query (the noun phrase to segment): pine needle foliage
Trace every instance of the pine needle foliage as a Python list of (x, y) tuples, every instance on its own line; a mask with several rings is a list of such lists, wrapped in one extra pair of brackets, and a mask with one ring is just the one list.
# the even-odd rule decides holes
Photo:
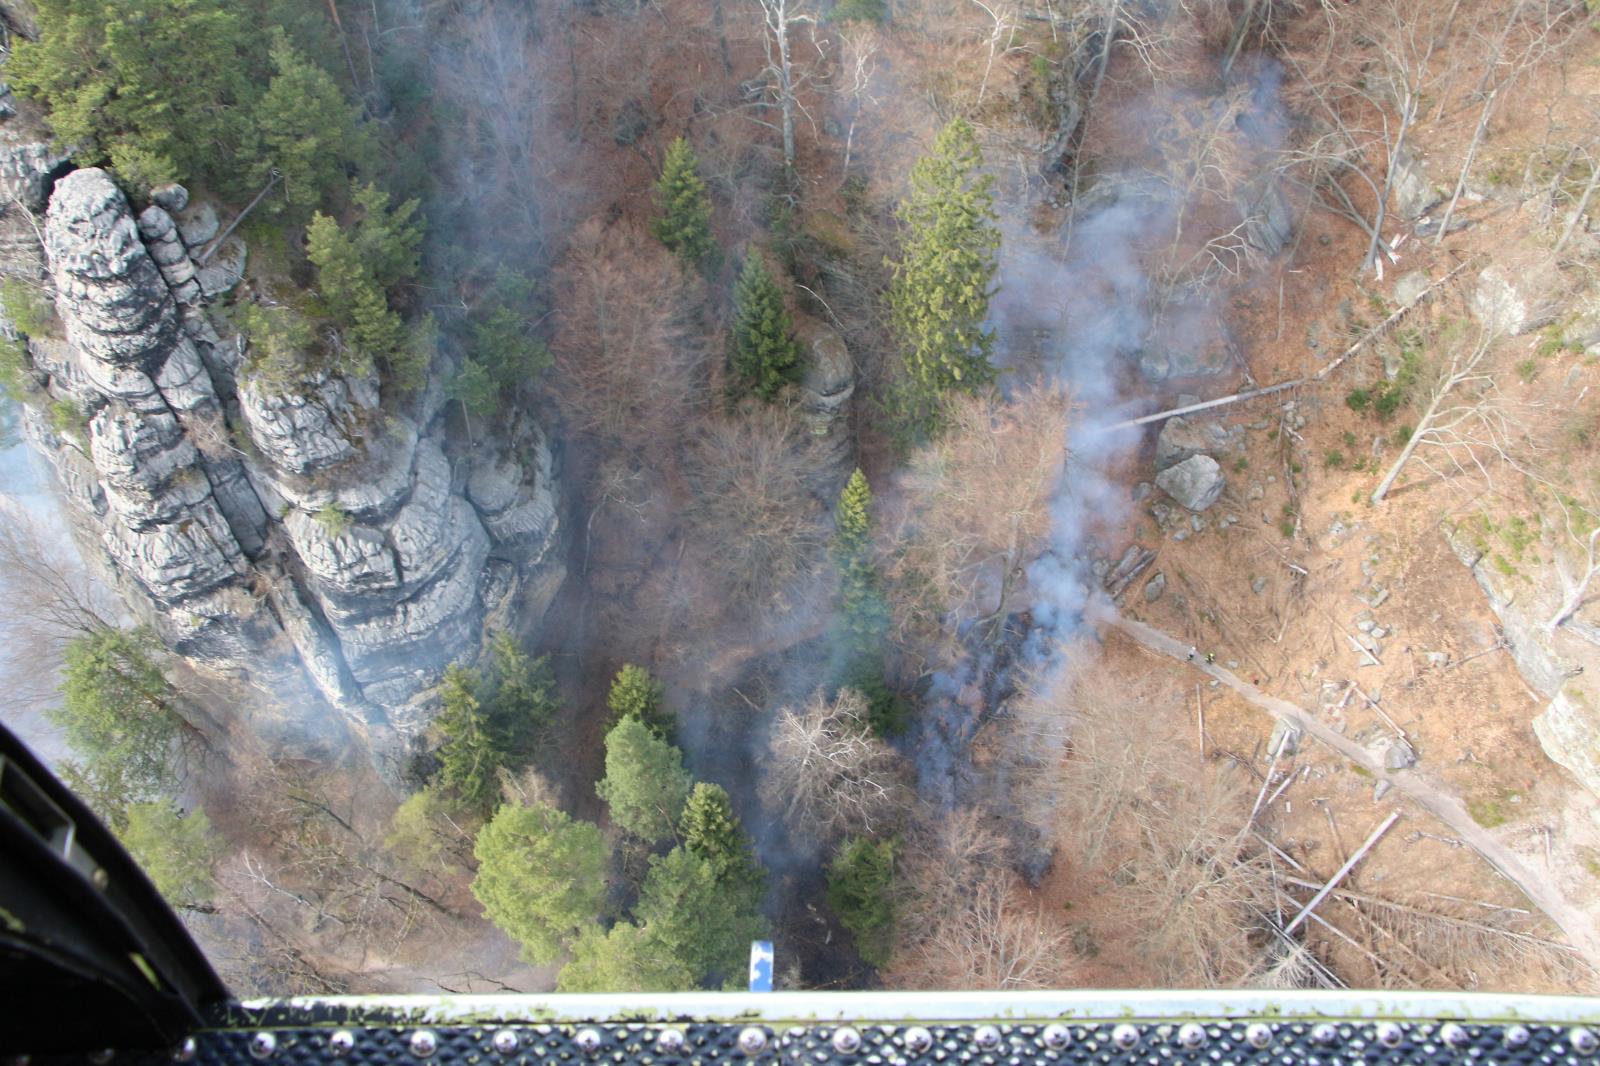
[(796, 380), (800, 372), (800, 346), (793, 333), (793, 324), (781, 289), (759, 253), (752, 252), (746, 258), (734, 291), (734, 319), (732, 333), (732, 362), (735, 373), (746, 388), (764, 401), (771, 402), (786, 384)]
[(433, 725), (442, 740), (438, 753), (440, 764), (437, 780), (471, 810), (486, 816), (499, 801), (501, 770), (517, 770), (533, 757), (537, 744), (557, 710), (553, 680), (546, 658), (531, 659), (506, 632), (492, 636), (485, 671), (453, 664), (447, 668), (440, 689), (442, 708)]
[(891, 689), (884, 676), (883, 650), (889, 623), (889, 610), (878, 571), (871, 554), (872, 492), (863, 471), (856, 469), (842, 490), (835, 508), (835, 527), (832, 552), (840, 577), (837, 642), (844, 662), (837, 682), (843, 687), (855, 689), (867, 698), (868, 719), (877, 736), (901, 735), (909, 724), (910, 710), (905, 699)]
[(504, 804), (478, 834), (473, 851), (480, 866), (471, 887), (489, 920), (522, 946), (523, 957), (537, 966), (555, 962), (568, 942), (592, 925), (604, 902), (607, 853), (599, 828), (544, 804), (525, 805)]
[(731, 881), (758, 876), (750, 850), (750, 842), (733, 810), (729, 794), (720, 786), (707, 782), (697, 782), (689, 796), (679, 823), (679, 836), (685, 848), (711, 865), (720, 880)]
[(185, 816), (166, 799), (133, 804), (126, 810), (126, 823), (118, 834), (121, 841), (161, 894), (176, 907), (197, 906), (210, 900), (215, 889), (211, 869), (223, 850), (222, 843), (213, 830), (204, 811), (197, 809)]
[(46, 712), (51, 721), (63, 730), (67, 744), (79, 759), (65, 771), (71, 785), (85, 794), (92, 807), (116, 829), (122, 827), (128, 806), (174, 790), (178, 782), (173, 767), (174, 745), (181, 731), (176, 694), (161, 670), (161, 649), (153, 633), (143, 628), (131, 630), (106, 629), (77, 638), (65, 649), (60, 705)]
[(613, 822), (628, 833), (650, 842), (666, 839), (673, 833), (688, 796), (692, 779), (682, 765), (682, 752), (657, 735), (638, 719), (629, 717), (621, 720), (606, 736), (605, 776), (596, 786), (596, 793), (607, 803)]
[(613, 724), (625, 718), (633, 718), (643, 723), (661, 738), (670, 742), (674, 737), (674, 723), (671, 713), (664, 705), (664, 688), (645, 668), (632, 664), (625, 664), (614, 677), (608, 693), (607, 707), (611, 714)]
[(938, 402), (948, 390), (974, 392), (994, 379), (995, 370), (989, 360), (994, 334), (984, 326), (993, 289), (1000, 238), (990, 176), (979, 173), (984, 161), (972, 125), (957, 117), (939, 133), (930, 152), (913, 166), (910, 177), (911, 192), (896, 212), (905, 228), (901, 259), (895, 264), (889, 299), (892, 322), (905, 354), (905, 415), (924, 434), (936, 427)]
[(876, 840), (865, 837), (853, 837), (841, 846), (827, 869), (827, 896), (829, 905), (854, 937), (858, 953), (865, 962), (880, 967), (888, 963), (893, 948), (894, 909), (893, 896), (894, 859), (898, 844), (895, 839)]
[(698, 173), (698, 160), (687, 138), (679, 137), (669, 146), (655, 190), (659, 214), (652, 224), (652, 232), (667, 248), (686, 262), (696, 267), (709, 266), (716, 249), (710, 225), (711, 207), (706, 185)]

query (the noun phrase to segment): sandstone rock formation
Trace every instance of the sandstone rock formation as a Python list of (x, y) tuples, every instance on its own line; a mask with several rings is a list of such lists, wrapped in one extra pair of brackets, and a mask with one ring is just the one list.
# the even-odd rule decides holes
[[(140, 617), (198, 666), (254, 684), (264, 694), (251, 727), (282, 746), (321, 752), (361, 737), (378, 756), (396, 756), (424, 729), (434, 707), (434, 688), (446, 664), (476, 657), (488, 620), (504, 626), (547, 606), (562, 575), (555, 462), (544, 437), (532, 428), (513, 443), (517, 453), (456, 463), (447, 455), (438, 401), (402, 404), (382, 395), (377, 378), (313, 368), (289, 384), (253, 377), (242, 340), (219, 333), (203, 306), (243, 275), (243, 245), (219, 267), (200, 268), (194, 257), (219, 231), (216, 206), (164, 191), (177, 216), (154, 204), (138, 215), (104, 171), (84, 168), (55, 181), (43, 224), (43, 255), (62, 337), (29, 337), (28, 353), (42, 392), (24, 415), (27, 432), (52, 463), (86, 544)], [(0, 153), (0, 175), (52, 164), (50, 155)], [(81, 429), (44, 415), (43, 400), (65, 402), (84, 416)], [(34, 180), (27, 171), (14, 179), (25, 194)]]
[(1450, 548), (1476, 578), (1500, 624), (1519, 673), (1529, 686), (1550, 702), (1531, 724), (1542, 748), (1551, 759), (1569, 770), (1591, 792), (1600, 797), (1600, 688), (1591, 680), (1600, 669), (1600, 649), (1565, 627), (1549, 633), (1544, 625), (1553, 606), (1530, 594), (1520, 575), (1493, 564), (1491, 551), (1466, 527), (1455, 527), (1448, 532)]

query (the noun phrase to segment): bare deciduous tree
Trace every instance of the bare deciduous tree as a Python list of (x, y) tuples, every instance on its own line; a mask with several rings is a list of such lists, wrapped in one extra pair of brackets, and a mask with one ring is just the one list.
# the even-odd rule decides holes
[[(1491, 456), (1504, 456), (1516, 428), (1505, 405), (1490, 402), (1486, 397), (1494, 384), (1494, 376), (1483, 366), (1494, 336), (1484, 331), (1471, 348), (1457, 347), (1431, 389), (1429, 403), (1409, 440), (1372, 495), (1372, 502), (1381, 504), (1405, 466), (1424, 443), (1443, 451), (1458, 469), (1468, 462), (1486, 479), (1493, 482), (1486, 464)], [(1468, 391), (1476, 389), (1478, 394), (1447, 406), (1446, 402), (1457, 390)]]
[(898, 872), (907, 893), (898, 927), (901, 939), (887, 981), (899, 987), (1009, 989), (1058, 988), (1070, 985), (1077, 961), (1064, 925), (1046, 914), (1005, 864), (1006, 842), (984, 827), (975, 811), (933, 817), (909, 840)]
[(685, 434), (706, 403), (707, 339), (693, 317), (704, 302), (704, 285), (638, 225), (623, 221), (609, 226), (593, 218), (578, 229), (554, 276), (556, 320), (552, 345), (559, 379), (555, 397), (577, 428), (617, 445), (640, 452), (672, 445)]
[(710, 552), (714, 577), (741, 604), (768, 605), (778, 600), (815, 557), (824, 540), (824, 510), (805, 483), (822, 461), (817, 440), (791, 411), (760, 404), (712, 423), (687, 456), (686, 473), (696, 497), (685, 516), (697, 539)]
[(779, 106), (785, 168), (792, 173), (796, 156), (795, 123), (799, 108), (798, 93), (802, 79), (796, 75), (791, 32), (796, 25), (815, 24), (817, 18), (804, 9), (803, 0), (757, 0), (762, 10), (767, 52), (767, 75), (773, 80)]
[(803, 707), (780, 709), (775, 718), (769, 743), (768, 771), (764, 782), (769, 806), (781, 812), (788, 825), (799, 834), (824, 842), (846, 834), (882, 832), (903, 808), (906, 796), (899, 756), (871, 732), (865, 698), (853, 689), (843, 689), (831, 702), (819, 688)]
[(1050, 507), (1065, 461), (1070, 402), (1064, 392), (1044, 387), (1023, 391), (1010, 404), (994, 396), (958, 397), (951, 403), (946, 433), (916, 456), (906, 487), (909, 504), (895, 539), (903, 547), (893, 572), (903, 591), (898, 608), (902, 631), (936, 632), (950, 615), (960, 619), (1003, 619), (1010, 606), (1010, 596), (1025, 562), (1034, 556), (1052, 524)]

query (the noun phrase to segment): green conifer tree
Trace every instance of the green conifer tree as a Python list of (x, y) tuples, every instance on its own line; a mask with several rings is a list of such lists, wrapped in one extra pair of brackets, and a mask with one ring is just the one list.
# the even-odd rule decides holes
[(669, 147), (655, 190), (659, 213), (652, 225), (653, 233), (666, 247), (691, 265), (700, 266), (707, 264), (716, 249), (710, 226), (711, 207), (705, 184), (697, 173), (698, 159), (686, 138), (679, 137)]
[(759, 253), (751, 251), (735, 284), (732, 361), (734, 370), (747, 389), (770, 403), (786, 383), (796, 380), (800, 371), (800, 346), (793, 334), (793, 324), (785, 303), (782, 291)]
[(685, 848), (711, 865), (719, 879), (730, 882), (758, 875), (750, 850), (750, 842), (732, 808), (731, 800), (727, 792), (719, 786), (708, 782), (697, 782), (691, 792), (679, 823), (679, 836)]
[(275, 73), (252, 113), (260, 154), (252, 180), (264, 185), (272, 168), (279, 170), (284, 200), (290, 205), (304, 209), (321, 206), (342, 193), (347, 182), (347, 163), (366, 159), (369, 153), (369, 139), (359, 120), (359, 110), (347, 102), (333, 78), (294, 47), (281, 29), (274, 28), (269, 54)]
[(1000, 239), (993, 202), (992, 177), (978, 173), (983, 163), (975, 132), (966, 119), (955, 118), (937, 135), (931, 152), (912, 167), (910, 195), (900, 204), (898, 215), (905, 227), (902, 253), (888, 294), (892, 321), (903, 347), (906, 376), (903, 384), (905, 413), (917, 433), (928, 433), (936, 426), (938, 404), (944, 393), (955, 388), (971, 392), (994, 379), (994, 369), (989, 360), (993, 332), (985, 329)]
[(503, 740), (496, 733), (490, 710), (484, 707), (475, 692), (481, 680), (476, 670), (453, 664), (446, 669), (440, 689), (442, 709), (433, 723), (443, 740), (438, 752), (441, 763), (438, 778), (441, 785), (453, 791), (469, 809), (486, 816), (499, 801), (499, 770), (506, 762)]
[(331, 316), (347, 328), (350, 341), (365, 357), (388, 360), (403, 347), (407, 339), (404, 323), (390, 308), (383, 288), (374, 277), (367, 258), (350, 233), (329, 216), (315, 213), (307, 230), (307, 254), (316, 269), (318, 290)]
[(887, 628), (887, 609), (871, 554), (871, 516), (872, 492), (863, 472), (856, 468), (836, 501), (833, 555), (840, 572), (840, 606), (844, 627), (851, 642), (860, 648), (875, 648), (881, 643)]
[(214, 886), (211, 868), (223, 850), (222, 843), (214, 832), (204, 811), (197, 809), (184, 816), (167, 799), (133, 804), (126, 809), (126, 824), (117, 835), (165, 898), (175, 906), (192, 907), (206, 903), (212, 897)]
[(672, 741), (674, 732), (672, 714), (664, 707), (664, 689), (644, 668), (631, 664), (625, 664), (614, 677), (608, 693), (607, 706), (612, 715), (613, 723), (629, 717), (639, 720), (664, 740)]
[(672, 833), (680, 817), (690, 789), (691, 778), (683, 766), (681, 752), (653, 732), (637, 718), (625, 717), (606, 736), (605, 776), (596, 786), (596, 792), (608, 805), (613, 822), (626, 831), (646, 841), (660, 841)]
[(522, 945), (524, 957), (537, 966), (554, 962), (568, 942), (592, 925), (604, 902), (606, 850), (598, 827), (543, 804), (526, 805), (503, 805), (478, 834), (473, 851), (480, 866), (470, 888), (493, 923)]
[(894, 912), (892, 890), (896, 841), (856, 837), (848, 840), (839, 849), (827, 870), (827, 896), (829, 904), (855, 938), (858, 952), (864, 961), (880, 967), (887, 963), (893, 946)]
[(557, 976), (557, 990), (567, 993), (605, 993), (686, 991), (696, 989), (696, 976), (685, 962), (677, 958), (646, 929), (628, 922), (619, 922), (606, 931), (597, 925), (586, 927), (570, 947), (571, 959)]
[(742, 978), (751, 939), (758, 939), (766, 927), (759, 909), (764, 889), (759, 879), (727, 881), (719, 877), (713, 865), (684, 847), (676, 847), (664, 856), (653, 856), (634, 911), (634, 919), (644, 927), (661, 951), (685, 964), (701, 987), (719, 987), (731, 978)]
[(68, 781), (113, 828), (121, 828), (128, 805), (174, 790), (173, 747), (182, 727), (175, 692), (162, 673), (160, 644), (147, 628), (130, 630), (104, 630), (78, 637), (64, 650), (60, 705), (45, 712), (52, 722), (63, 730), (68, 745), (81, 760), (63, 768)]
[(855, 689), (868, 699), (868, 720), (879, 736), (894, 736), (903, 732), (909, 723), (909, 708), (904, 699), (888, 687), (884, 674), (883, 648), (889, 624), (888, 606), (871, 553), (871, 519), (872, 493), (862, 470), (856, 469), (842, 491), (835, 507), (835, 529), (832, 551), (840, 576), (838, 639), (843, 662), (838, 681), (841, 686)]

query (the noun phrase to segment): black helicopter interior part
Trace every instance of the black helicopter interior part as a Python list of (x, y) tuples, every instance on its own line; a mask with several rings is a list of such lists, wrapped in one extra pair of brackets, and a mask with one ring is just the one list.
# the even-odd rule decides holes
[(84, 1052), (110, 1047), (139, 1048), (171, 1047), (229, 999), (227, 990), (176, 915), (108, 829), (4, 725), (0, 723), (0, 1005), (0, 1051), (23, 1050), (39, 1053)]

